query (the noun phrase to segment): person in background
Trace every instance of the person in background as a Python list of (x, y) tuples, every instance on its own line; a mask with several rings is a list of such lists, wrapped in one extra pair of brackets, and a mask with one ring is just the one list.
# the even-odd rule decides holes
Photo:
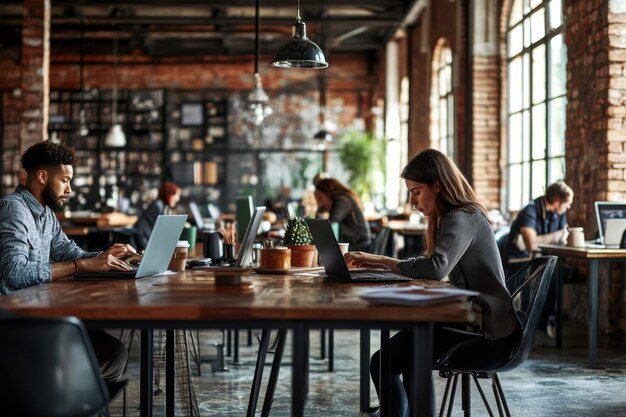
[[(538, 250), (539, 244), (565, 244), (568, 236), (568, 229), (567, 212), (571, 207), (574, 195), (573, 191), (564, 181), (557, 181), (547, 187), (545, 195), (537, 198), (529, 203), (518, 215), (511, 226), (504, 255), (506, 278), (510, 277), (530, 259), (534, 251)], [(541, 338), (544, 332), (550, 338), (554, 338), (556, 334), (555, 304), (556, 298), (556, 281), (552, 280), (538, 324), (538, 339), (544, 344)]]
[[(62, 209), (72, 191), (70, 183), (77, 158), (73, 149), (65, 145), (44, 141), (27, 148), (22, 157), (22, 165), (26, 173), (25, 183), (17, 187), (15, 192), (0, 199), (0, 293), (5, 294), (27, 287), (51, 282), (79, 271), (130, 270), (130, 266), (123, 260), (129, 256), (136, 255), (135, 249), (128, 245), (116, 244), (104, 252), (85, 252), (63, 232), (54, 212)], [(101, 329), (89, 329), (88, 333), (101, 367), (101, 372), (106, 382), (115, 382), (121, 377), (127, 360), (127, 353), (122, 343)]]
[(350, 250), (367, 250), (372, 242), (370, 227), (364, 216), (361, 202), (359, 197), (350, 189), (334, 178), (326, 178), (318, 180), (315, 185), (316, 189), (314, 194), (319, 208), (329, 213), (329, 221), (339, 223), (339, 242), (345, 242), (350, 244)]
[[(428, 226), (425, 237), (426, 250), (424, 255), (404, 260), (360, 252), (348, 252), (344, 257), (349, 266), (383, 268), (413, 278), (441, 280), (447, 277), (454, 286), (480, 292), (471, 306), (478, 318), (475, 322), (461, 325), (455, 324), (436, 324), (433, 328), (433, 364), (455, 345), (474, 338), (484, 338), (489, 344), (493, 343), (493, 351), (510, 351), (521, 339), (521, 326), (511, 305), (510, 295), (505, 285), (504, 274), (494, 235), (485, 210), (479, 203), (473, 190), (455, 164), (438, 150), (427, 149), (415, 156), (403, 170), (402, 176), (409, 191), (411, 206), (428, 217)], [(407, 392), (417, 389), (430, 389), (433, 393), (432, 380), (430, 387), (410, 387), (410, 359), (413, 354), (410, 331), (401, 331), (390, 339), (390, 380), (382, 383), (390, 384), (392, 416), (404, 417), (409, 415)], [(371, 357), (370, 372), (377, 391), (380, 396), (380, 350)], [(474, 332), (463, 332), (469, 324)], [(377, 415), (377, 411), (372, 411), (361, 415)], [(454, 331), (449, 328), (456, 328), (462, 331)]]
[(148, 240), (158, 216), (164, 214), (172, 214), (172, 210), (180, 200), (181, 190), (179, 186), (172, 182), (166, 181), (160, 186), (157, 199), (150, 204), (147, 209), (142, 212), (135, 226), (138, 249), (142, 250), (146, 247)]

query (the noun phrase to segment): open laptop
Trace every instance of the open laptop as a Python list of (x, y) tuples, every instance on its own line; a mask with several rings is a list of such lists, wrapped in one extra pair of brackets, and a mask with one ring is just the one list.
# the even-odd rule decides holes
[(598, 231), (598, 244), (603, 247), (619, 247), (620, 242), (624, 227), (624, 222), (618, 221), (621, 220), (626, 219), (626, 202), (619, 202), (597, 201), (594, 204)]
[(255, 207), (252, 217), (249, 222), (244, 234), (236, 261), (232, 264), (228, 265), (219, 265), (201, 266), (195, 269), (220, 270), (218, 269), (226, 270), (236, 268), (247, 268), (251, 267), (252, 261), (252, 247), (266, 210), (265, 206)]
[(412, 279), (389, 271), (377, 270), (364, 270), (352, 271), (348, 269), (329, 221), (325, 219), (312, 219), (305, 219), (313, 238), (314, 242), (321, 257), (326, 274), (329, 279), (344, 282), (376, 282), (399, 281), (409, 281)]
[(90, 278), (113, 278), (132, 279), (155, 275), (166, 272), (172, 255), (175, 249), (184, 226), (187, 219), (187, 215), (159, 215), (151, 233), (142, 259), (137, 269), (130, 271), (119, 271), (115, 270), (107, 271), (83, 271), (75, 273), (74, 277), (79, 279)]
[[(216, 218), (212, 213), (210, 219), (203, 218), (199, 207), (195, 201), (191, 201), (188, 206), (191, 213), (194, 221), (199, 230), (204, 231), (215, 231), (215, 222), (219, 217), (219, 213)], [(213, 205), (213, 210), (217, 210)]]

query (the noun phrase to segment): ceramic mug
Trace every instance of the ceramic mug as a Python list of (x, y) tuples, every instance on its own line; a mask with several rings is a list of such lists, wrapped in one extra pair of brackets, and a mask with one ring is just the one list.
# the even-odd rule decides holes
[(585, 238), (584, 231), (582, 227), (568, 227), (569, 234), (567, 240), (567, 245), (571, 247), (585, 247)]

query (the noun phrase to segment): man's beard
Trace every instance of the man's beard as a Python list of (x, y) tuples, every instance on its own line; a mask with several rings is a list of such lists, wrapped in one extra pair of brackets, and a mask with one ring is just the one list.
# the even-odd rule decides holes
[(63, 204), (59, 200), (59, 196), (56, 195), (52, 187), (48, 183), (44, 188), (42, 192), (42, 196), (45, 204), (50, 207), (54, 211), (58, 211), (63, 209)]

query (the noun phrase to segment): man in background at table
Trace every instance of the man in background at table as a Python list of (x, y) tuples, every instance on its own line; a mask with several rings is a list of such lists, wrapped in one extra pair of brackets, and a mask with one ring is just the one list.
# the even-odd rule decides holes
[[(8, 294), (19, 289), (52, 281), (69, 276), (79, 271), (126, 270), (131, 268), (122, 259), (137, 252), (128, 245), (116, 244), (104, 252), (85, 252), (64, 234), (53, 210), (59, 210), (68, 199), (72, 190), (70, 184), (73, 174), (73, 166), (77, 160), (74, 150), (65, 145), (44, 141), (30, 147), (22, 156), (22, 165), (27, 174), (25, 185), (18, 185), (15, 192), (0, 199), (0, 294)], [(102, 330), (90, 328), (89, 333), (105, 382), (116, 382), (122, 374), (126, 363), (127, 354), (123, 344), (117, 339)]]
[[(505, 254), (505, 274), (507, 279), (513, 275), (526, 261), (530, 259), (534, 251), (538, 250), (540, 244), (565, 244), (568, 236), (567, 210), (571, 208), (574, 195), (573, 191), (564, 181), (557, 181), (547, 187), (545, 195), (530, 202), (518, 215), (511, 226)], [(555, 336), (553, 319), (556, 288), (554, 279), (552, 283), (547, 295), (538, 328), (546, 331), (547, 335), (552, 338)]]

